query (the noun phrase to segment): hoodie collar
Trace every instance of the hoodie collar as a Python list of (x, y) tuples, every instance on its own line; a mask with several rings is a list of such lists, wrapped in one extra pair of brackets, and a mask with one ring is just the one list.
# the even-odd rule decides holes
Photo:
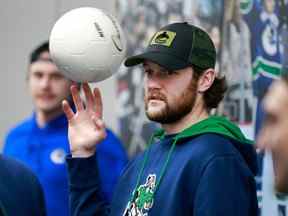
[[(189, 138), (207, 133), (213, 133), (217, 134), (222, 135), (233, 140), (240, 142), (240, 143), (253, 144), (254, 142), (246, 138), (242, 132), (241, 131), (239, 127), (227, 119), (228, 118), (217, 116), (211, 116), (185, 129), (181, 132), (176, 135), (173, 139), (178, 141), (182, 139)], [(159, 129), (154, 133), (154, 137), (159, 139), (163, 139), (165, 135), (165, 131), (163, 129)]]

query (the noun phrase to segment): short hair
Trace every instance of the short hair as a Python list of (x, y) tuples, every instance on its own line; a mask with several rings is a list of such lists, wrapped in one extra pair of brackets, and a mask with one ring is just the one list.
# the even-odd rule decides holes
[(47, 52), (49, 52), (49, 43), (50, 42), (46, 41), (36, 47), (31, 53), (30, 56), (29, 63), (32, 64), (34, 62), (39, 60), (42, 53)]
[[(214, 81), (211, 86), (208, 90), (204, 92), (204, 96), (203, 97), (205, 106), (207, 110), (208, 111), (209, 111), (214, 108), (217, 108), (219, 104), (222, 100), (224, 97), (224, 95), (228, 88), (227, 83), (225, 76), (218, 76), (220, 75), (216, 76)], [(192, 67), (194, 72), (193, 75), (193, 79), (194, 77), (197, 81), (200, 77), (204, 72), (204, 71), (208, 69), (202, 69), (198, 67), (193, 65)]]

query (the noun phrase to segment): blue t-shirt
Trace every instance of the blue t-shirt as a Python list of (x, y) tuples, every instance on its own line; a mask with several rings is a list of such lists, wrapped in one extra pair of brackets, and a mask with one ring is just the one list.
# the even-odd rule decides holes
[[(67, 134), (68, 127), (67, 120), (64, 114), (47, 123), (43, 128), (39, 128), (36, 122), (35, 113), (33, 116), (21, 123), (9, 132), (6, 139), (4, 147), (4, 154), (8, 155), (21, 161), (29, 167), (36, 175), (39, 179), (44, 191), (48, 215), (55, 216), (69, 216), (69, 210), (67, 172), (65, 162), (65, 157), (69, 152), (69, 146)], [(127, 157), (123, 147), (119, 139), (113, 134), (111, 130), (107, 129), (107, 137), (103, 142), (99, 144), (97, 153), (98, 159), (99, 169), (102, 170), (101, 174), (101, 182), (103, 186), (103, 191), (105, 199), (110, 202), (114, 188), (120, 174), (127, 161)]]

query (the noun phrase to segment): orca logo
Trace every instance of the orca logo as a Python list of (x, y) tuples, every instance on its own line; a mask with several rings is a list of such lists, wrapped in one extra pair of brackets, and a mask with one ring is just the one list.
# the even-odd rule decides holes
[(159, 43), (160, 44), (166, 43), (166, 42), (169, 38), (169, 36), (165, 30), (164, 32), (159, 35), (155, 38), (155, 43)]
[(270, 25), (268, 26), (266, 26), (262, 33), (262, 44), (263, 48), (268, 55), (273, 56), (276, 54), (277, 54), (278, 49), (277, 48), (277, 28)]
[(176, 36), (176, 32), (171, 32), (173, 31), (164, 30), (166, 31), (161, 31), (156, 33), (153, 37), (150, 43), (150, 45), (160, 45), (168, 47), (170, 47), (172, 43)]
[(250, 12), (253, 7), (254, 2), (252, 1), (254, 0), (240, 0), (239, 5), (240, 3), (240, 11), (242, 14), (246, 14)]

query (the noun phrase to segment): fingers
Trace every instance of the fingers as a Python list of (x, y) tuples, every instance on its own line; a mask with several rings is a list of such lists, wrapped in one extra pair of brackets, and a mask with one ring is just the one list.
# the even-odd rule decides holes
[(93, 93), (94, 93), (95, 104), (94, 107), (96, 111), (96, 114), (98, 118), (102, 119), (103, 113), (103, 107), (101, 95), (100, 90), (97, 88), (95, 88)]
[(92, 116), (92, 119), (97, 129), (100, 133), (101, 137), (101, 139), (105, 139), (106, 137), (106, 135), (105, 124), (103, 120), (96, 117), (97, 116)]
[(82, 100), (80, 96), (79, 91), (77, 86), (73, 84), (71, 87), (71, 92), (73, 100), (74, 103), (77, 111), (82, 111), (84, 108)]
[(89, 83), (83, 83), (83, 89), (86, 99), (87, 103), (87, 107), (89, 110), (96, 111), (94, 107), (94, 95), (93, 95), (91, 90), (88, 84)]
[(65, 114), (69, 122), (74, 116), (74, 113), (71, 108), (69, 104), (65, 99), (62, 103), (62, 107)]
[[(87, 107), (88, 111), (92, 111), (97, 117), (98, 118), (102, 119), (103, 113), (103, 107), (101, 95), (100, 90), (97, 88), (94, 89), (93, 94), (91, 90), (91, 89), (88, 84), (89, 83), (83, 83), (82, 87), (87, 101)], [(81, 111), (85, 109), (84, 108), (83, 102), (80, 96), (79, 91), (76, 85), (73, 84), (71, 87), (71, 92), (73, 100), (74, 103), (77, 111)]]

